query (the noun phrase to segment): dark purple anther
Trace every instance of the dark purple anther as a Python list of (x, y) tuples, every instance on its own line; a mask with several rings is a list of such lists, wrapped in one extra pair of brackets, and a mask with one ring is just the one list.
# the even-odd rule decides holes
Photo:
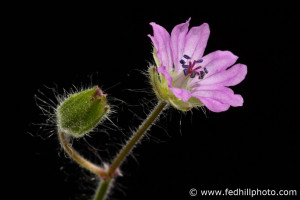
[(196, 72), (194, 72), (189, 76), (192, 78), (194, 78), (196, 76)]
[(195, 62), (197, 63), (202, 63), (203, 61), (203, 59), (200, 59)]
[(180, 60), (180, 62), (183, 66), (185, 63), (185, 61), (184, 60)]
[(184, 69), (183, 71), (185, 76), (189, 75), (188, 74), (188, 73), (187, 69)]
[(205, 74), (202, 70), (201, 72), (200, 70), (199, 79), (203, 79)]
[(205, 73), (208, 74), (208, 71), (205, 67), (203, 68)]
[(188, 65), (182, 65), (183, 68), (188, 68), (190, 66)]
[(184, 58), (187, 59), (192, 59), (187, 55), (183, 55)]

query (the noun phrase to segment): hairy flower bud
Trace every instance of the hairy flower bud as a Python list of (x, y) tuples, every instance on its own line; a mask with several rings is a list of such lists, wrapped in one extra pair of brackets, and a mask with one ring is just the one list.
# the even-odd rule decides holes
[(103, 92), (97, 86), (72, 95), (61, 103), (56, 112), (58, 130), (62, 131), (75, 137), (80, 137), (87, 133), (97, 126), (97, 125), (108, 111), (110, 107), (107, 105), (106, 98), (107, 95), (102, 93)]

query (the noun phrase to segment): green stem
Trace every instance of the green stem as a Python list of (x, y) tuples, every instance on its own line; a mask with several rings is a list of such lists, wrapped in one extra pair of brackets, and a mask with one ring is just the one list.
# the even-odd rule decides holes
[(97, 190), (95, 195), (94, 200), (104, 200), (106, 196), (107, 192), (108, 191), (111, 180), (112, 179), (108, 179), (106, 180), (102, 180)]
[(166, 102), (162, 101), (161, 100), (150, 114), (146, 120), (145, 118), (145, 120), (139, 128), (127, 142), (126, 144), (116, 157), (110, 167), (108, 171), (108, 176), (109, 176), (113, 178), (115, 172), (118, 167), (119, 167), (126, 157), (131, 151), (135, 146), (140, 139), (141, 139), (144, 134), (151, 126), (155, 121), (164, 109), (167, 104)]
[(86, 159), (81, 156), (77, 151), (72, 148), (72, 146), (69, 141), (70, 140), (68, 135), (63, 132), (60, 131), (59, 134), (59, 140), (66, 153), (70, 156), (70, 158), (80, 165), (82, 167), (88, 170), (97, 175), (101, 178), (106, 178), (107, 174), (102, 168), (92, 163)]

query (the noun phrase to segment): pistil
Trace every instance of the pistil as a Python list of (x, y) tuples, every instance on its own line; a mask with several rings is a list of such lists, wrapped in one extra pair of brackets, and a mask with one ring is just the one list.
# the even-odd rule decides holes
[[(183, 55), (183, 57), (184, 59), (182, 59), (179, 61), (182, 65), (184, 74), (186, 76), (190, 76), (190, 78), (194, 78), (196, 75), (199, 76), (199, 79), (203, 79), (206, 73), (207, 75), (208, 71), (204, 66), (203, 71), (199, 71), (202, 67), (203, 66), (199, 66), (195, 68), (196, 63), (202, 63), (203, 61), (203, 59), (193, 60), (195, 61), (191, 62), (191, 57), (187, 55)], [(186, 64), (188, 61), (188, 65)], [(184, 60), (185, 59), (186, 59), (186, 61)]]

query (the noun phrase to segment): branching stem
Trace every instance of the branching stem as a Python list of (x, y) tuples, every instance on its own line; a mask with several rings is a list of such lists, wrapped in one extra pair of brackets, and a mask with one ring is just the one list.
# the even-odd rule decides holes
[(116, 170), (121, 164), (127, 156), (139, 141), (146, 132), (156, 120), (160, 114), (161, 114), (165, 107), (166, 107), (167, 103), (163, 101), (160, 101), (150, 114), (141, 125), (139, 128), (127, 142), (125, 146), (123, 148), (115, 158), (110, 167), (108, 171), (108, 175), (111, 177), (113, 176)]

